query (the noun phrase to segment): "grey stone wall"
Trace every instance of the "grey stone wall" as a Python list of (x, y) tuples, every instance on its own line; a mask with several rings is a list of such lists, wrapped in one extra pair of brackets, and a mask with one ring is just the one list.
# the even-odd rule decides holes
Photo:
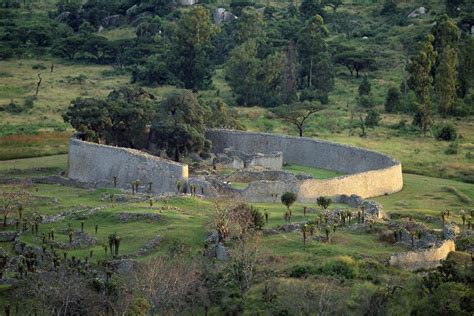
[(455, 244), (453, 240), (445, 240), (438, 245), (430, 249), (418, 251), (412, 251), (401, 253), (395, 254), (391, 256), (389, 261), (390, 265), (409, 270), (414, 271), (422, 269), (431, 269), (435, 268), (441, 264), (440, 261), (445, 260), (449, 253), (455, 250)]
[(131, 189), (131, 183), (136, 180), (139, 180), (143, 190), (148, 190), (148, 182), (152, 182), (152, 193), (176, 193), (176, 181), (180, 180), (182, 183), (186, 183), (188, 179), (188, 166), (141, 152), (137, 150), (110, 146), (87, 142), (77, 139), (71, 137), (69, 145), (68, 168), (68, 177), (80, 181), (90, 183), (99, 183), (103, 186), (113, 186), (113, 177), (117, 177), (117, 187), (127, 189)]
[[(392, 158), (377, 152), (355, 147), (325, 141), (302, 137), (295, 137), (282, 135), (236, 131), (216, 129), (206, 131), (206, 137), (213, 142), (213, 149), (215, 153), (223, 152), (225, 148), (232, 147), (238, 150), (249, 153), (256, 152), (268, 153), (279, 151), (283, 152), (283, 159), (285, 163), (289, 163), (339, 171), (348, 175), (326, 180), (309, 179), (298, 182), (296, 188), (291, 184), (291, 189), (298, 194), (298, 200), (302, 202), (314, 202), (318, 196), (332, 196), (357, 194), (363, 198), (367, 198), (397, 192), (403, 188), (403, 183), (401, 163)], [(283, 193), (281, 189), (290, 189), (278, 183), (267, 182), (264, 187), (250, 186), (241, 193), (248, 201), (270, 201), (272, 193)]]

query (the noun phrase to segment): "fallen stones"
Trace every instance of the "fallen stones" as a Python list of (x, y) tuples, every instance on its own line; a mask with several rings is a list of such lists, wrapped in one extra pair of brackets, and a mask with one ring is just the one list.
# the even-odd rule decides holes
[(359, 196), (354, 194), (349, 196), (350, 195), (339, 195), (337, 199), (335, 200), (337, 203), (341, 203), (349, 205), (351, 207), (356, 207), (360, 206), (363, 202), (364, 200)]
[(19, 234), (15, 231), (1, 231), (0, 234), (0, 242), (10, 242), (15, 240), (18, 235)]
[(460, 228), (454, 223), (447, 223), (449, 224), (445, 224), (443, 228), (443, 233), (444, 239), (451, 240), (455, 240), (457, 236), (460, 232)]
[(50, 244), (54, 245), (56, 248), (63, 249), (77, 249), (89, 246), (95, 245), (99, 242), (98, 241), (95, 237), (89, 236), (88, 234), (78, 231), (77, 231), (73, 233), (72, 242), (68, 242), (56, 241), (50, 241)]
[(158, 214), (148, 213), (119, 213), (118, 216), (118, 220), (122, 222), (138, 221), (143, 220), (155, 222), (159, 221), (162, 217)]
[(112, 270), (118, 273), (129, 273), (133, 271), (136, 265), (137, 264), (135, 260), (131, 259), (119, 259), (115, 260), (112, 260), (108, 262), (109, 265)]
[(285, 232), (289, 232), (300, 231), (301, 229), (301, 225), (298, 223), (286, 223), (288, 224), (284, 224), (277, 227), (277, 230)]
[(156, 235), (156, 236), (149, 240), (145, 245), (145, 246), (140, 249), (137, 253), (137, 255), (142, 256), (152, 251), (160, 244), (162, 239), (160, 235)]
[(387, 218), (387, 216), (383, 209), (383, 206), (379, 203), (375, 201), (371, 200), (364, 200), (361, 204), (361, 208), (363, 208), (365, 213), (365, 215), (369, 215), (379, 219)]
[(227, 250), (223, 244), (224, 243), (218, 243), (216, 249), (216, 256), (217, 260), (223, 261), (227, 261), (228, 259), (228, 255)]

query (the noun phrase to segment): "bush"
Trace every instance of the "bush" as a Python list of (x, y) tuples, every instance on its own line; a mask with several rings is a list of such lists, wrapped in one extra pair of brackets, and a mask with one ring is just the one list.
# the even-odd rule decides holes
[(357, 105), (362, 108), (371, 108), (375, 106), (375, 102), (371, 95), (367, 95), (357, 96)]
[(316, 270), (315, 267), (314, 267), (307, 265), (297, 265), (293, 266), (290, 272), (290, 277), (298, 278), (309, 275), (314, 274), (315, 274)]
[(454, 126), (450, 124), (443, 124), (445, 125), (436, 126), (434, 129), (434, 134), (436, 139), (438, 140), (449, 141), (453, 141), (457, 138), (457, 134), (456, 130)]
[(36, 70), (40, 69), (38, 70), (43, 70), (48, 68), (43, 64), (41, 63), (37, 64), (34, 64), (32, 67), (32, 69)]
[(363, 80), (359, 86), (358, 90), (359, 96), (369, 95), (371, 91), (371, 86), (370, 81), (369, 81), (367, 76), (366, 75), (363, 79)]
[(340, 278), (348, 279), (352, 279), (357, 277), (357, 271), (356, 262), (352, 258), (348, 257), (343, 257), (330, 261), (323, 265), (320, 270), (321, 274), (328, 275)]
[(451, 142), (448, 147), (445, 151), (445, 154), (448, 155), (454, 155), (458, 153), (459, 146), (457, 142)]
[(372, 110), (369, 110), (366, 117), (365, 118), (365, 126), (374, 128), (372, 127), (378, 126), (381, 119), (379, 112), (375, 109), (370, 109)]
[(258, 229), (262, 229), (265, 224), (265, 221), (264, 216), (261, 211), (256, 208), (255, 209), (252, 205), (250, 210), (252, 218), (253, 226)]
[(386, 100), (384, 105), (385, 107), (385, 111), (388, 113), (393, 113), (397, 111), (400, 107), (400, 96), (401, 98), (400, 91), (395, 87), (390, 87), (387, 93)]

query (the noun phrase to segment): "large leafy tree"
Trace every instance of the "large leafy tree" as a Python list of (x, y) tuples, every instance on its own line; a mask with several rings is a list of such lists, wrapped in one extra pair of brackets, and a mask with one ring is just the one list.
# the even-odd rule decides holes
[(301, 2), (300, 9), (300, 14), (302, 18), (306, 20), (311, 18), (317, 15), (322, 16), (324, 15), (324, 4), (322, 4), (320, 0), (304, 0)]
[(147, 140), (145, 129), (152, 119), (151, 102), (155, 97), (141, 88), (129, 87), (125, 86), (111, 92), (108, 97), (104, 100), (92, 98), (85, 99), (79, 98), (73, 101), (67, 112), (63, 115), (63, 119), (68, 122), (77, 130), (84, 133), (86, 139), (92, 141), (133, 148), (145, 148)]
[(236, 48), (231, 52), (231, 57), (227, 63), (225, 71), (226, 78), (232, 90), (237, 96), (237, 102), (242, 105), (272, 105), (279, 102), (279, 90), (281, 79), (282, 66), (284, 59), (283, 55), (279, 53), (274, 53), (265, 57), (259, 58), (259, 44), (254, 40), (251, 40)]
[(430, 95), (432, 88), (432, 79), (431, 72), (436, 60), (436, 52), (433, 46), (434, 38), (431, 34), (428, 34), (422, 44), (417, 56), (411, 59), (407, 69), (410, 76), (408, 82), (409, 87), (414, 91), (417, 99), (417, 101), (414, 105), (414, 123), (421, 127), (423, 133), (425, 134), (431, 124), (432, 118), (432, 104)]
[(195, 90), (208, 87), (210, 85), (213, 68), (210, 62), (210, 55), (212, 48), (212, 40), (217, 33), (218, 29), (212, 22), (208, 10), (203, 7), (196, 7), (187, 12), (180, 18), (175, 26), (168, 30), (173, 33), (171, 43), (172, 42), (170, 63), (173, 71), (179, 80), (183, 82), (185, 88)]
[(83, 99), (85, 98), (77, 98), (71, 102), (71, 104), (66, 113), (63, 114), (63, 118), (65, 122), (69, 122), (77, 131), (84, 133), (86, 140), (97, 142), (105, 142), (109, 135), (110, 127), (113, 125), (107, 108), (107, 102), (103, 100), (91, 98)]
[(159, 105), (157, 109), (156, 117), (152, 125), (152, 133), (151, 141), (166, 150), (167, 154), (176, 161), (180, 161), (182, 156), (191, 153), (205, 154), (209, 151), (211, 143), (204, 137), (205, 127), (204, 123), (205, 113), (205, 108), (190, 91), (184, 91), (180, 92), (174, 92), (167, 96)]
[(356, 76), (358, 79), (360, 72), (371, 68), (374, 66), (375, 62), (368, 52), (356, 51), (346, 51), (335, 55), (334, 58), (335, 62), (344, 66), (349, 70), (351, 77), (355, 70)]

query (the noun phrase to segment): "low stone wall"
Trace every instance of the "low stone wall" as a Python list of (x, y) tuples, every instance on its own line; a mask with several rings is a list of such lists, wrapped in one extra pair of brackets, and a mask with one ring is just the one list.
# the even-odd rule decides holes
[(99, 184), (103, 186), (109, 187), (113, 186), (113, 178), (116, 177), (117, 187), (131, 190), (131, 183), (136, 180), (139, 180), (143, 190), (148, 190), (148, 183), (152, 182), (151, 189), (151, 193), (177, 193), (176, 183), (179, 179), (182, 183), (187, 183), (188, 177), (188, 166), (141, 152), (137, 150), (98, 144), (84, 141), (75, 138), (71, 138), (69, 145), (68, 168), (68, 177), (82, 182)]
[(455, 244), (453, 240), (444, 240), (439, 246), (431, 248), (426, 250), (418, 251), (410, 251), (408, 252), (395, 254), (390, 257), (389, 264), (396, 267), (413, 271), (424, 269), (431, 269), (435, 268), (439, 266), (441, 260), (445, 260), (449, 253), (455, 250)]
[[(225, 148), (231, 147), (244, 152), (256, 152), (269, 153), (277, 151), (282, 151), (284, 162), (294, 164), (339, 171), (348, 175), (326, 180), (309, 179), (298, 181), (297, 186), (291, 185), (292, 191), (298, 194), (298, 200), (302, 202), (314, 202), (320, 196), (358, 195), (365, 198), (388, 194), (400, 191), (403, 187), (401, 163), (385, 155), (377, 152), (359, 148), (310, 138), (260, 133), (213, 129), (206, 132), (206, 137), (213, 142), (213, 149), (215, 153), (223, 152)], [(281, 195), (283, 189), (288, 189), (288, 185), (283, 186), (279, 183), (266, 182), (264, 186), (251, 185), (242, 191), (242, 196), (247, 200), (252, 202), (261, 201), (271, 201), (271, 194), (277, 193)]]

